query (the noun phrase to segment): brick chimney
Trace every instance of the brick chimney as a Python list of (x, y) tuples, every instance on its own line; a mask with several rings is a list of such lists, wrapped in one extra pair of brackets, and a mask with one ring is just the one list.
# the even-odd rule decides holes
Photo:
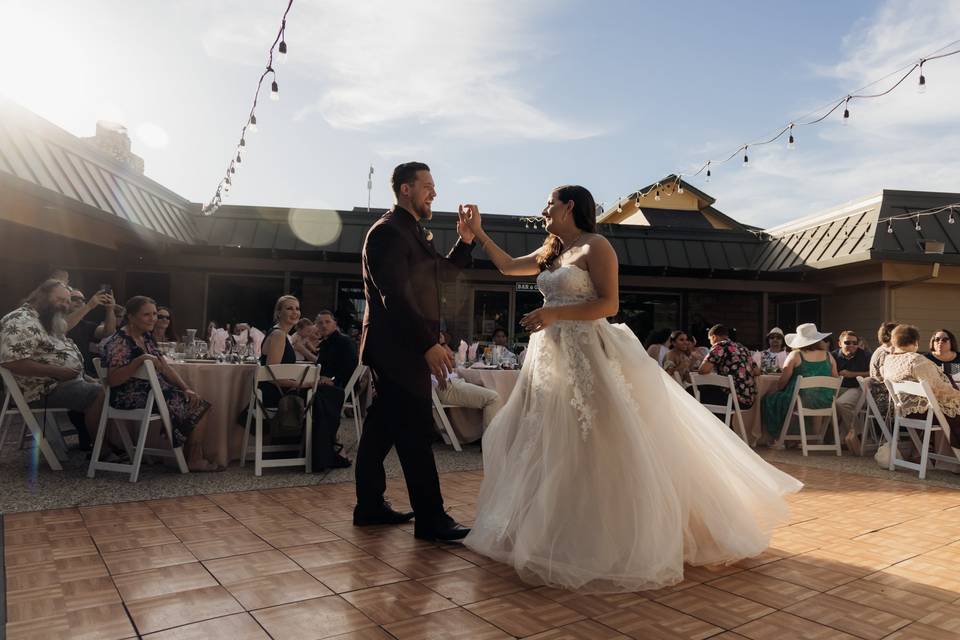
[(139, 174), (144, 174), (144, 160), (131, 152), (131, 141), (125, 126), (116, 123), (102, 120), (96, 122), (96, 135), (82, 139)]

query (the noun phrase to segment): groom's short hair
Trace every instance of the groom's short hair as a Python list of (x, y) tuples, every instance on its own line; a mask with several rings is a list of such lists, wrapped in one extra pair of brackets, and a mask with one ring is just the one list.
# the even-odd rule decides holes
[(714, 335), (720, 338), (729, 338), (731, 333), (729, 328), (722, 324), (718, 324), (711, 327), (707, 335)]
[(421, 162), (414, 161), (400, 164), (393, 171), (391, 179), (391, 184), (394, 194), (399, 198), (401, 185), (415, 183), (418, 171), (430, 171), (429, 165)]

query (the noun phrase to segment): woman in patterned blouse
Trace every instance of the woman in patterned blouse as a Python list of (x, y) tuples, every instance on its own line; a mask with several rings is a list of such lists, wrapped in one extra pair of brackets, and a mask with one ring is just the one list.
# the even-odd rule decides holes
[[(960, 393), (951, 383), (945, 373), (926, 357), (918, 353), (920, 334), (918, 329), (911, 325), (898, 325), (892, 332), (893, 353), (887, 355), (883, 363), (883, 378), (892, 382), (912, 381), (919, 382), (928, 382), (950, 428), (949, 443), (960, 456)], [(905, 417), (924, 419), (930, 405), (924, 399), (917, 396), (907, 396), (901, 409)], [(945, 446), (938, 442), (938, 448), (942, 450)]]
[(108, 372), (107, 381), (111, 388), (110, 398), (111, 406), (121, 409), (144, 408), (151, 387), (148, 381), (133, 377), (139, 368), (148, 360), (154, 363), (172, 423), (174, 446), (186, 446), (186, 457), (190, 471), (214, 471), (222, 468), (203, 459), (200, 434), (194, 431), (197, 424), (210, 408), (210, 403), (200, 398), (164, 360), (151, 333), (156, 324), (157, 316), (157, 306), (153, 300), (144, 296), (135, 296), (126, 303), (124, 325), (103, 344), (103, 363)]

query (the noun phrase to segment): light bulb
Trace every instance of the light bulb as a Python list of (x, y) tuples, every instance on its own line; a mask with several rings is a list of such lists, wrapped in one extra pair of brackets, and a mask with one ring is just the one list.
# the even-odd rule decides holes
[(256, 116), (252, 114), (250, 118), (248, 126), (248, 130), (252, 133), (256, 133), (258, 132)]
[(640, 208), (640, 200), (641, 194), (638, 192), (637, 191), (635, 202), (635, 206), (638, 208)]
[(927, 88), (926, 83), (925, 77), (922, 73), (919, 77), (918, 88), (918, 93), (925, 93)]
[(238, 165), (242, 163), (242, 157), (239, 151), (238, 150), (237, 156), (235, 160), (235, 163)]
[(621, 214), (623, 210), (622, 205), (618, 200), (617, 212)]
[(707, 169), (706, 180), (704, 180), (708, 183), (711, 182), (711, 170), (709, 169)]
[(285, 41), (281, 40), (278, 47), (278, 54), (279, 52), (278, 58), (281, 63), (285, 63), (287, 59), (287, 45)]
[(682, 195), (684, 192), (683, 186), (678, 183), (677, 192), (678, 194)]
[(270, 98), (273, 101), (279, 101), (279, 93), (278, 84), (276, 80), (274, 80), (271, 85), (271, 89)]
[(842, 124), (846, 125), (849, 123), (850, 113), (847, 104), (849, 103), (845, 103), (845, 106), (843, 114)]
[(920, 230), (921, 232), (921, 227), (919, 217), (917, 217), (915, 226), (915, 230), (919, 232)]
[(948, 224), (955, 224), (955, 219), (954, 214), (952, 209), (951, 209), (947, 220)]
[(793, 150), (796, 148), (794, 135), (793, 134), (793, 124), (790, 124), (789, 129), (789, 133), (788, 142), (787, 146), (788, 150)]
[(747, 152), (747, 146), (744, 147), (743, 166), (745, 167), (749, 166), (749, 158)]
[(892, 227), (892, 223), (890, 222), (888, 222), (888, 226), (887, 231), (888, 234), (893, 234), (894, 232), (893, 228)]
[(661, 199), (660, 192), (658, 189), (655, 193), (655, 196), (654, 200), (656, 201), (660, 201)]

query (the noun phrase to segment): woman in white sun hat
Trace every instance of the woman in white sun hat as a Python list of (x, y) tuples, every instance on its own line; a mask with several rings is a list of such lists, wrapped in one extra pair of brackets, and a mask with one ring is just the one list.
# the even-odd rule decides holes
[[(785, 342), (793, 350), (785, 361), (778, 386), (779, 390), (762, 398), (762, 420), (765, 431), (773, 440), (778, 437), (785, 419), (798, 377), (829, 376), (838, 377), (837, 369), (835, 361), (828, 351), (824, 341), (831, 333), (820, 332), (814, 323), (805, 323), (797, 327), (796, 332), (785, 335)], [(804, 389), (801, 393), (804, 406), (811, 408), (825, 408), (831, 404), (834, 393), (833, 389)]]

